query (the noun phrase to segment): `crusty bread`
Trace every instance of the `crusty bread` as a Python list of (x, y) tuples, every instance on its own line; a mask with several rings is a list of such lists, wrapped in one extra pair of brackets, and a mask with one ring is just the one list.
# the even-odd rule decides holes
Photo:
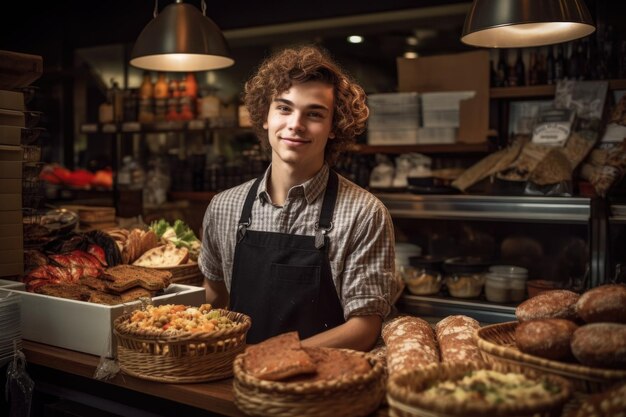
[(612, 386), (605, 391), (590, 395), (583, 400), (573, 417), (622, 417), (626, 416), (626, 382), (621, 382)]
[(178, 249), (173, 243), (168, 243), (168, 244), (155, 247), (146, 252), (133, 262), (133, 265), (155, 268), (170, 267), (181, 265), (186, 263), (189, 258), (189, 250), (183, 247)]
[(45, 284), (35, 288), (35, 292), (39, 294), (80, 301), (88, 301), (90, 297), (91, 293), (90, 289), (88, 287), (75, 283), (60, 283), (56, 284)]
[(104, 280), (99, 278), (84, 276), (80, 278), (80, 283), (94, 290), (99, 291), (106, 292), (107, 290), (107, 282)]
[(168, 271), (157, 270), (131, 265), (118, 265), (105, 269), (103, 276), (107, 281), (107, 288), (116, 293), (121, 293), (137, 286), (144, 288), (150, 291), (156, 291), (164, 289), (168, 287), (172, 278), (172, 274)]
[(626, 285), (622, 284), (606, 284), (589, 290), (582, 294), (576, 305), (576, 312), (586, 323), (603, 322), (609, 322), (626, 323)]
[(569, 320), (561, 319), (540, 319), (520, 323), (516, 328), (515, 333), (515, 337), (516, 345), (520, 351), (533, 355), (549, 359), (556, 360), (570, 359), (572, 356), (571, 347), (571, 342), (574, 332), (578, 329), (578, 325)]
[(388, 370), (390, 375), (400, 372), (406, 369), (413, 369), (431, 364), (439, 362), (439, 354), (436, 343), (434, 332), (429, 323), (422, 319), (412, 316), (400, 316), (385, 323), (382, 330), (382, 335), (387, 347), (387, 362)]
[(578, 317), (575, 310), (575, 306), (580, 296), (576, 293), (568, 290), (551, 290), (539, 294), (523, 302), (517, 307), (515, 312), (516, 316), (520, 322), (532, 320), (551, 318), (560, 318), (570, 320), (577, 321)]
[(304, 351), (312, 358), (316, 368), (316, 373), (303, 374), (289, 379), (290, 382), (308, 382), (333, 380), (365, 374), (371, 370), (371, 366), (365, 357), (357, 354), (352, 354), (340, 349), (319, 347), (315, 348), (304, 348)]
[(270, 338), (258, 344), (249, 346), (246, 348), (243, 360), (243, 366), (246, 372), (260, 379), (276, 381), (302, 374), (312, 373), (316, 371), (316, 366), (312, 359), (302, 348), (297, 332), (294, 331), (281, 334)]
[(573, 354), (582, 364), (606, 368), (622, 368), (626, 367), (626, 324), (614, 323), (594, 323), (581, 326), (573, 334), (571, 346)]
[(435, 326), (435, 333), (439, 348), (442, 363), (465, 363), (469, 362), (482, 363), (483, 359), (474, 339), (474, 333), (481, 327), (478, 321), (470, 317), (462, 315), (453, 315), (440, 320)]

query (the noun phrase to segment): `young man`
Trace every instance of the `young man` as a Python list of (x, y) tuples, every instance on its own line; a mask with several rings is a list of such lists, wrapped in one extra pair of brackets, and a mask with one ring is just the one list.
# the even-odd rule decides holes
[(206, 278), (207, 300), (217, 306), (228, 306), (231, 310), (251, 315), (252, 325), (247, 336), (248, 343), (257, 343), (269, 337), (296, 329), (305, 346), (323, 346), (367, 350), (373, 347), (380, 333), (382, 321), (392, 310), (392, 298), (397, 289), (394, 273), (394, 238), (392, 222), (385, 206), (371, 194), (328, 168), (364, 128), (369, 113), (362, 88), (356, 84), (319, 48), (307, 46), (282, 51), (267, 59), (245, 85), (245, 100), (254, 128), (264, 146), (271, 148), (271, 164), (262, 177), (223, 192), (213, 198), (206, 211), (203, 224), (203, 238), (199, 264)]

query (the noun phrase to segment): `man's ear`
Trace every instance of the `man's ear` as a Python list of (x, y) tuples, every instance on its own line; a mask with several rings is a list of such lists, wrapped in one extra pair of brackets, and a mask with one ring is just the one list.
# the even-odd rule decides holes
[(336, 135), (335, 136), (334, 132), (330, 132), (328, 137), (330, 138), (328, 139), (335, 139)]
[(265, 122), (263, 124), (263, 129), (267, 130), (268, 128), (268, 124), (269, 123)]

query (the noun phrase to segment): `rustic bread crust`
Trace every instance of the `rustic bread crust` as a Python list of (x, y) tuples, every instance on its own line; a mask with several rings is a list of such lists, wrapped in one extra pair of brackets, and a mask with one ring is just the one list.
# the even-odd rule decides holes
[(171, 267), (185, 264), (189, 258), (189, 253), (188, 249), (183, 247), (177, 248), (174, 244), (168, 243), (168, 244), (155, 247), (145, 252), (133, 262), (133, 265), (156, 268), (157, 267)]
[(553, 360), (560, 360), (572, 358), (571, 343), (574, 332), (578, 329), (578, 325), (571, 321), (563, 319), (541, 319), (520, 323), (517, 327), (515, 333), (516, 346), (522, 352)]
[(106, 269), (103, 278), (107, 280), (107, 285), (108, 289), (116, 293), (121, 293), (130, 289), (138, 286), (151, 291), (156, 291), (164, 289), (168, 287), (172, 278), (172, 274), (168, 271), (157, 270), (131, 265), (117, 265), (117, 266)]
[(302, 348), (297, 332), (294, 331), (281, 334), (268, 339), (258, 344), (249, 346), (246, 348), (243, 360), (243, 366), (245, 371), (254, 376), (260, 379), (275, 381), (281, 380), (298, 375), (310, 373), (314, 373), (317, 370), (315, 364), (311, 358)]
[(417, 317), (409, 316), (400, 316), (386, 323), (383, 328), (382, 333), (383, 338), (387, 347), (387, 362), (388, 370), (390, 375), (408, 369), (413, 369), (431, 364), (439, 362), (439, 354), (433, 330), (428, 322)]
[(520, 322), (532, 320), (551, 318), (560, 318), (575, 321), (577, 321), (579, 318), (575, 310), (575, 306), (580, 297), (577, 293), (567, 290), (550, 290), (542, 293), (523, 302), (517, 307), (515, 312), (516, 316)]
[(622, 284), (606, 284), (589, 290), (582, 294), (576, 305), (576, 312), (586, 323), (605, 322), (609, 322), (626, 323), (626, 285)]
[(290, 382), (313, 382), (334, 380), (357, 375), (363, 375), (372, 370), (371, 366), (365, 357), (348, 353), (340, 349), (317, 347), (319, 348), (304, 348), (304, 350), (311, 358), (315, 364), (316, 372), (310, 374), (300, 375), (289, 379)]
[(453, 315), (445, 318), (438, 322), (435, 327), (435, 334), (439, 347), (442, 363), (465, 363), (469, 362), (482, 363), (483, 359), (474, 339), (474, 334), (480, 327), (479, 322), (470, 317), (462, 315)]
[(593, 323), (584, 325), (577, 329), (573, 334), (571, 346), (574, 356), (582, 363), (586, 365), (607, 368), (626, 368), (626, 324), (614, 323)]

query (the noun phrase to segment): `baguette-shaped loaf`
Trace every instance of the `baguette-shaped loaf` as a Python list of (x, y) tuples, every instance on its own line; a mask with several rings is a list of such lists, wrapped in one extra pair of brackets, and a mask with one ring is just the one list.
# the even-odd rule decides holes
[(401, 316), (386, 322), (381, 333), (387, 347), (387, 366), (389, 375), (408, 369), (413, 369), (431, 364), (439, 362), (439, 355), (433, 330), (428, 322), (422, 319), (411, 316)]
[(474, 334), (480, 327), (479, 322), (470, 317), (462, 315), (453, 315), (445, 318), (438, 322), (435, 327), (436, 338), (438, 342), (442, 363), (465, 363), (469, 362), (482, 363), (483, 360), (474, 338)]
[(582, 294), (576, 304), (576, 312), (586, 323), (605, 322), (609, 322), (626, 323), (626, 285), (622, 284), (606, 284), (589, 290)]
[(579, 299), (580, 295), (568, 290), (551, 290), (542, 293), (525, 301), (518, 306), (515, 312), (516, 316), (520, 322), (532, 320), (551, 318), (561, 318), (576, 321), (578, 318), (575, 308), (576, 304)]

